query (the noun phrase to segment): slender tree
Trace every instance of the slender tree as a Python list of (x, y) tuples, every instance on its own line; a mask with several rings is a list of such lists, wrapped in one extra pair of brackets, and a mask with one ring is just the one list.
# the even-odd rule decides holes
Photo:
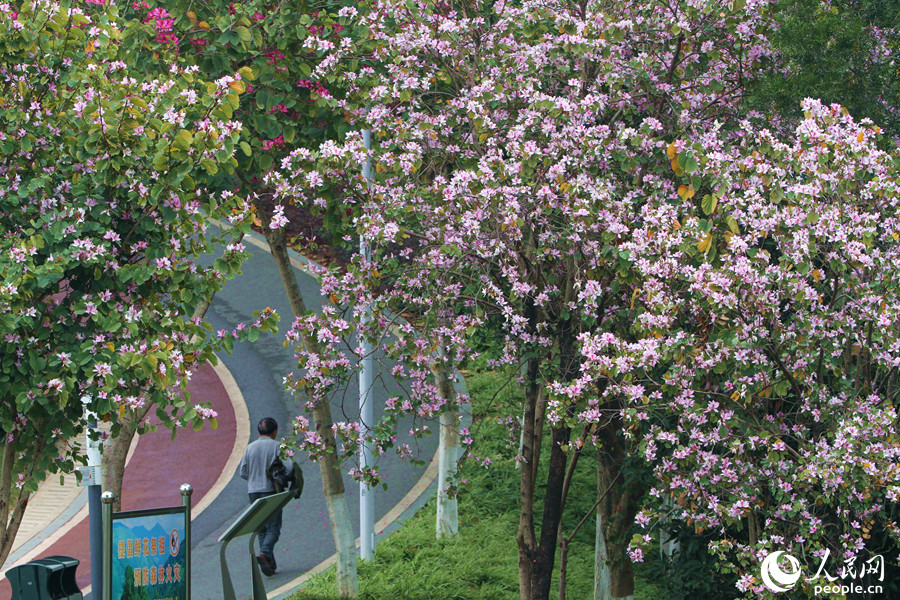
[[(234, 93), (222, 107), (236, 132), (233, 168), (209, 173), (205, 181), (212, 189), (233, 192), (247, 199), (253, 212), (253, 222), (266, 236), (296, 318), (307, 314), (287, 254), (283, 207), (276, 208), (269, 201), (272, 191), (263, 181), (267, 173), (286, 155), (288, 148), (318, 145), (321, 141), (347, 130), (350, 125), (342, 120), (335, 121), (324, 100), (340, 93), (341, 78), (337, 72), (319, 80), (310, 77), (328, 49), (339, 46), (353, 33), (340, 23), (340, 3), (272, 3), (256, 0), (241, 3), (173, 0), (153, 3), (135, 1), (123, 9), (128, 25), (122, 46), (130, 65), (144, 74), (165, 73), (173, 63), (188, 68), (197, 68), (214, 80), (230, 76)], [(340, 560), (338, 569), (341, 595), (356, 595), (356, 553), (352, 525), (346, 505), (342, 476), (333, 451), (320, 460), (325, 495)], [(315, 410), (315, 423), (327, 439), (332, 427), (330, 409), (326, 403)], [(122, 471), (130, 438), (123, 437), (112, 454), (114, 475)]]

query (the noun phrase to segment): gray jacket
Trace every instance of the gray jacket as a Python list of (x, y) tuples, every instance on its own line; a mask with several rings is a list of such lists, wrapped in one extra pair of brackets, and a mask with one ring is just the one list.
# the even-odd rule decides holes
[[(248, 493), (267, 492), (274, 492), (274, 485), (267, 475), (267, 470), (278, 456), (280, 443), (268, 437), (262, 436), (247, 446), (238, 469), (238, 473), (241, 478), (247, 480), (248, 488)], [(293, 462), (283, 460), (286, 471), (291, 472), (293, 468)]]

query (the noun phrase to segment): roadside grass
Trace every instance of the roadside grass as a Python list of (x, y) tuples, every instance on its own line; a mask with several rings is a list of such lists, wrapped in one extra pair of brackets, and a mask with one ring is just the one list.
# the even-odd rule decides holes
[[(473, 422), (471, 429), (477, 442), (474, 454), (492, 459), (488, 469), (469, 462), (459, 476), (469, 481), (459, 496), (459, 536), (449, 539), (435, 540), (436, 505), (433, 499), (389, 537), (380, 541), (373, 562), (359, 562), (359, 597), (364, 600), (519, 600), (516, 535), (518, 527), (519, 473), (513, 458), (519, 435), (510, 436), (509, 428), (498, 423), (498, 418), (505, 416), (502, 408), (518, 402), (510, 389), (502, 389), (508, 377), (495, 372), (466, 373), (466, 385), (472, 398)], [(594, 520), (591, 515), (571, 542), (568, 557), (566, 598), (593, 598)], [(563, 520), (562, 534), (567, 537), (596, 501), (596, 478), (593, 459), (585, 457), (576, 470)], [(290, 596), (290, 600), (339, 600), (335, 590), (335, 572), (333, 567), (309, 580), (302, 589)], [(635, 600), (663, 600), (667, 596), (657, 586), (641, 577), (640, 565), (636, 565)], [(550, 597), (558, 598), (559, 554), (557, 550), (556, 572)], [(539, 523), (541, 506), (540, 502), (535, 508), (535, 518)], [(547, 446), (542, 451), (542, 458), (550, 454)], [(539, 482), (547, 478), (544, 473), (537, 478)]]

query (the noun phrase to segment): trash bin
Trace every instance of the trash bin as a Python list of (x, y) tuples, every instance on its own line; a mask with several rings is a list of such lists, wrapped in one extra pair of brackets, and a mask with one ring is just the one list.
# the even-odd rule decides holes
[(60, 583), (62, 594), (61, 599), (68, 600), (83, 600), (83, 596), (77, 584), (76, 577), (76, 571), (79, 564), (79, 560), (75, 558), (66, 556), (49, 556), (44, 560), (55, 560), (63, 565), (63, 570), (60, 576)]
[(83, 596), (77, 587), (75, 580), (75, 572), (79, 563), (78, 559), (62, 556), (52, 556), (32, 561), (6, 571), (6, 577), (10, 582), (12, 590), (12, 600), (82, 600)]

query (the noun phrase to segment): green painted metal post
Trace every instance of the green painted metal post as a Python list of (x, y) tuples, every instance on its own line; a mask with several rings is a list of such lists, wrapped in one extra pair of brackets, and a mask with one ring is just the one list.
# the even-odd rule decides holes
[(194, 488), (189, 484), (185, 483), (180, 486), (180, 491), (182, 498), (182, 503), (185, 509), (185, 568), (186, 572), (185, 585), (185, 600), (191, 600), (191, 496)]
[(113, 492), (107, 491), (102, 493), (101, 497), (102, 509), (103, 545), (102, 554), (102, 578), (103, 582), (102, 591), (102, 600), (111, 600), (112, 596), (112, 513), (113, 503), (115, 496)]

